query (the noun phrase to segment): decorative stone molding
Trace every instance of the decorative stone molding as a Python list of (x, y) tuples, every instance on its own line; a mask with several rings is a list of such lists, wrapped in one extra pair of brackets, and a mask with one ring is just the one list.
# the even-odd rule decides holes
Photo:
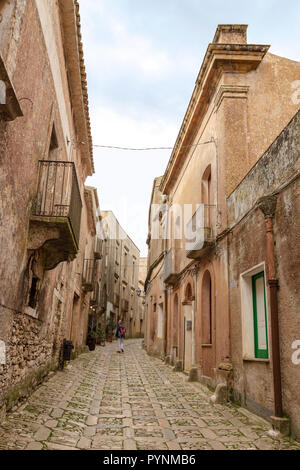
[(267, 196), (263, 197), (258, 200), (257, 205), (259, 208), (263, 213), (266, 219), (269, 218), (273, 218), (275, 215), (277, 203), (277, 197), (278, 196), (275, 195), (271, 196)]
[(225, 98), (247, 99), (248, 92), (250, 87), (246, 86), (223, 85), (221, 85), (216, 93), (215, 102), (214, 102), (216, 110), (219, 108)]
[(170, 159), (167, 168), (160, 185), (160, 191), (164, 193), (169, 194), (176, 178), (184, 164), (189, 152), (185, 150), (192, 143), (210, 104), (211, 100), (214, 95), (223, 73), (236, 73), (245, 74), (257, 69), (264, 58), (270, 47), (269, 45), (258, 45), (240, 44), (232, 42), (227, 44), (215, 43), (209, 44), (207, 51), (197, 78), (195, 88)]
[(95, 169), (94, 167), (93, 150), (91, 127), (89, 111), (89, 102), (87, 86), (87, 77), (85, 65), (81, 29), (81, 23), (79, 11), (79, 4), (77, 0), (59, 0), (58, 2), (61, 13), (62, 25), (65, 37), (65, 55), (67, 64), (70, 74), (70, 85), (72, 92), (73, 109), (75, 114), (74, 117), (80, 142), (80, 153), (88, 165), (89, 169), (90, 175), (94, 173)]

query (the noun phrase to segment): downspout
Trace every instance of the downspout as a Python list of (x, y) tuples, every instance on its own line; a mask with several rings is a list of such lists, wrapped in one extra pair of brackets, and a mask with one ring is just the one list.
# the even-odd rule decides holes
[(276, 211), (277, 197), (275, 196), (268, 196), (259, 200), (258, 206), (263, 213), (265, 218), (266, 228), (267, 254), (268, 278), (269, 290), (270, 294), (271, 326), (272, 355), (274, 394), (275, 417), (283, 418), (282, 391), (280, 358), (280, 342), (279, 331), (278, 308), (278, 299), (277, 294), (279, 285), (276, 273), (274, 243), (273, 219)]
[(164, 355), (166, 358), (167, 354), (168, 336), (168, 291), (166, 287), (165, 289), (165, 327), (165, 335), (164, 346)]

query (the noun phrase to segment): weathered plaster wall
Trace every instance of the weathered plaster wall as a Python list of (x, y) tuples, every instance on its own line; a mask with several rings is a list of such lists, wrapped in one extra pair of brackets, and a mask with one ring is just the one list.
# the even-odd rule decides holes
[(255, 165), (230, 196), (227, 201), (228, 213), (228, 223), (229, 227), (237, 221), (241, 219), (260, 197), (275, 190), (291, 178), (300, 168), (299, 152), (300, 142), (299, 128), (300, 124), (300, 113), (298, 111), (288, 126), (284, 128), (274, 143), (272, 143), (264, 155)]
[[(7, 54), (7, 64), (12, 72), (11, 78), (25, 116), (9, 123), (0, 122), (0, 185), (1, 189), (0, 206), (0, 339), (6, 343), (6, 365), (0, 365), (0, 410), (4, 401), (9, 409), (15, 402), (29, 394), (50, 369), (58, 366), (58, 358), (63, 338), (70, 339), (72, 328), (74, 290), (78, 293), (83, 311), (74, 327), (78, 332), (75, 343), (80, 348), (85, 344), (87, 327), (87, 315), (90, 297), (85, 297), (81, 289), (81, 276), (86, 240), (89, 235), (83, 183), (86, 177), (81, 161), (80, 152), (73, 144), (67, 145), (66, 139), (76, 135), (71, 115), (70, 99), (68, 90), (56, 2), (40, 2), (19, 0), (17, 4), (27, 6), (23, 14), (19, 11), (19, 34), (14, 53)], [(28, 250), (28, 228), (34, 200), (36, 196), (38, 177), (38, 160), (47, 159), (53, 123), (54, 121), (59, 147), (57, 157), (64, 162), (70, 158), (75, 161), (83, 205), (79, 260), (62, 264), (52, 271), (42, 273), (41, 284), (35, 318), (26, 314), (26, 299), (28, 291), (28, 261), (31, 254)], [(43, 15), (36, 8), (37, 2), (41, 8), (52, 7)], [(66, 103), (58, 105), (58, 98)], [(44, 42), (47, 35), (47, 48)]]
[[(300, 368), (292, 362), (292, 343), (299, 339), (300, 326), (299, 319), (299, 291), (300, 287), (299, 266), (299, 156), (299, 145), (300, 113), (298, 113), (228, 199), (229, 220), (233, 229), (229, 237), (229, 264), (230, 278), (229, 282), (231, 329), (231, 350), (234, 369), (234, 397), (261, 414), (267, 416), (273, 415), (273, 385), (272, 362), (243, 361), (243, 357), (240, 274), (262, 263), (267, 265), (266, 248), (265, 220), (261, 210), (253, 208), (260, 197), (277, 192), (277, 205), (274, 223), (276, 268), (279, 282), (278, 300), (283, 400), (284, 411), (290, 416), (293, 433), (299, 437), (300, 433), (299, 411), (300, 405), (298, 390), (300, 386)], [(270, 342), (270, 308), (267, 302)]]

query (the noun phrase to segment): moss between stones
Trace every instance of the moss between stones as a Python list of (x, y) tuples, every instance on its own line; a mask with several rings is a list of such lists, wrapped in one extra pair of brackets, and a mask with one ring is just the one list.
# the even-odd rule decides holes
[(88, 352), (89, 352), (87, 346), (77, 346), (76, 350), (71, 352), (71, 360), (75, 360), (79, 355), (84, 354)]
[(3, 400), (7, 413), (16, 405), (22, 400), (23, 400), (30, 396), (34, 391), (44, 380), (50, 372), (56, 370), (58, 367), (57, 363), (53, 361), (49, 361), (46, 365), (35, 371), (27, 376), (24, 381), (19, 383), (9, 390), (6, 393)]
[[(0, 397), (0, 422), (4, 420), (7, 412), (11, 411), (13, 407), (17, 405), (19, 402), (23, 401), (31, 395), (35, 391), (38, 386), (42, 384), (45, 379), (51, 371), (56, 371), (59, 367), (58, 362), (52, 359), (46, 363), (46, 365), (33, 372), (27, 376), (24, 380), (8, 390), (4, 396), (2, 400)], [(78, 347), (76, 351), (72, 353), (71, 359), (73, 360), (77, 358), (79, 355), (87, 352), (87, 348), (85, 346), (81, 347)]]

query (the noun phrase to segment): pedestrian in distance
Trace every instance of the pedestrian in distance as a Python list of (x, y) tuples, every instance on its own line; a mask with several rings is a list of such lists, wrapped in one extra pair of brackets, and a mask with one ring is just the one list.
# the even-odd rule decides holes
[(117, 352), (120, 353), (124, 353), (124, 342), (126, 331), (126, 329), (121, 320), (119, 320), (118, 323), (116, 331), (116, 335), (118, 342), (118, 348)]

